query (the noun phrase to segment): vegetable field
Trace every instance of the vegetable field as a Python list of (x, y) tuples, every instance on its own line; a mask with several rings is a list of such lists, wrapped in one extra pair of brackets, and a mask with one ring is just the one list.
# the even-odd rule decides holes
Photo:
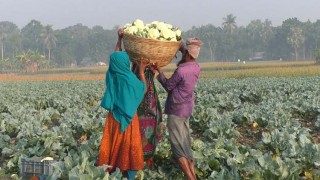
[[(193, 115), (190, 120), (193, 137), (193, 148), (196, 161), (196, 173), (199, 179), (320, 179), (320, 76), (310, 76), (306, 77), (283, 77), (273, 78), (269, 77), (236, 79), (230, 78), (209, 79), (203, 78), (199, 80), (196, 91), (196, 105)], [(79, 81), (65, 80), (67, 81), (0, 82), (0, 177), (8, 176), (15, 180), (19, 178), (21, 158), (35, 156), (46, 157), (51, 156), (57, 161), (52, 179), (116, 179), (121, 178), (121, 174), (117, 171), (112, 174), (106, 174), (103, 167), (95, 167), (105, 119), (107, 112), (98, 105), (105, 89), (104, 80), (83, 80)], [(155, 167), (146, 168), (138, 173), (138, 179), (179, 179), (183, 177), (181, 170), (170, 161), (170, 147), (167, 133), (159, 144), (155, 158)], [(166, 94), (163, 89), (157, 84), (160, 94), (161, 103), (163, 108)]]

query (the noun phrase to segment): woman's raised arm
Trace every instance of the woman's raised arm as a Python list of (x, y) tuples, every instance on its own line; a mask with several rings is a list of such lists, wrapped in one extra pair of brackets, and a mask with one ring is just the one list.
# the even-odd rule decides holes
[(124, 32), (124, 28), (120, 28), (118, 31), (118, 38), (114, 52), (115, 51), (122, 51), (122, 47), (121, 49), (122, 44), (122, 40)]

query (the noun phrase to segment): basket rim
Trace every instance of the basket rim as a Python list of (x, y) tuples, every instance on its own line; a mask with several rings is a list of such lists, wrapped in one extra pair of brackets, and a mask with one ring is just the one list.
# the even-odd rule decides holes
[(126, 32), (125, 33), (124, 31), (123, 36), (134, 37), (132, 38), (142, 39), (156, 41), (160, 42), (164, 43), (162, 42), (167, 43), (179, 43), (177, 42), (181, 43), (182, 39), (178, 41), (174, 41), (162, 40), (150, 38), (146, 38), (130, 34)]

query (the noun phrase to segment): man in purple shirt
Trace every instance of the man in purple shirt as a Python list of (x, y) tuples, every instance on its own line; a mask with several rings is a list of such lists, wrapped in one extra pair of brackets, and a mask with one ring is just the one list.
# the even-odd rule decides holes
[(170, 78), (166, 78), (164, 74), (157, 65), (151, 68), (154, 72), (158, 71), (159, 74), (157, 78), (168, 94), (165, 105), (165, 112), (168, 116), (168, 125), (170, 144), (171, 144), (172, 156), (178, 163), (188, 179), (192, 180), (196, 179), (194, 168), (193, 154), (191, 148), (191, 139), (189, 125), (189, 119), (193, 111), (194, 105), (194, 91), (200, 72), (200, 68), (196, 60), (199, 54), (202, 41), (196, 38), (189, 38), (186, 42), (186, 44), (182, 43), (180, 50), (183, 54), (182, 59), (178, 64), (178, 67)]

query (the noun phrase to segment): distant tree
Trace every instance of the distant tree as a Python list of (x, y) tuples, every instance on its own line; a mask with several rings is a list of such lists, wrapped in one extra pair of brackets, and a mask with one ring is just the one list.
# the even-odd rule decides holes
[(320, 20), (317, 20), (314, 24), (315, 33), (314, 31), (316, 42), (316, 46), (314, 46), (318, 49), (320, 46)]
[(71, 34), (70, 35), (66, 29), (61, 29), (63, 30), (57, 30), (55, 33), (56, 39), (57, 37), (57, 46), (52, 51), (53, 54), (55, 54), (54, 63), (52, 60), (50, 64), (51, 68), (53, 64), (55, 66), (66, 67), (70, 67), (71, 64), (75, 62), (75, 56), (73, 55), (72, 48), (73, 48), (71, 45), (73, 40)]
[(96, 62), (101, 61), (106, 62), (107, 60), (107, 54), (110, 54), (110, 50), (113, 49), (114, 44), (111, 42), (114, 42), (115, 41), (114, 36), (115, 38), (114, 34), (110, 33), (110, 30), (104, 30), (103, 27), (99, 26), (94, 26), (90, 32), (88, 37), (89, 49), (89, 55), (92, 59), (92, 60)]
[(71, 37), (71, 41), (69, 42), (68, 46), (70, 46), (72, 53), (72, 55), (77, 62), (77, 64), (81, 64), (79, 63), (85, 58), (89, 56), (89, 54), (88, 50), (90, 49), (89, 46), (89, 42), (88, 38), (90, 30), (88, 27), (81, 24), (76, 24), (76, 25), (69, 27), (64, 31)]
[[(2, 59), (4, 59), (8, 58), (8, 54), (12, 54), (14, 48), (13, 47), (13, 43), (15, 43), (18, 41), (13, 42), (13, 37), (18, 37), (18, 36), (20, 33), (20, 31), (18, 27), (14, 23), (7, 21), (4, 21), (0, 22), (0, 34), (2, 41), (0, 44), (1, 44), (2, 55)], [(20, 46), (20, 44), (16, 46)], [(6, 53), (3, 52), (6, 51)]]
[(294, 27), (301, 27), (302, 23), (296, 18), (290, 18), (282, 22), (284, 23), (280, 26), (274, 27), (272, 29), (272, 35), (268, 41), (268, 51), (271, 55), (271, 58), (277, 59), (282, 58), (280, 59), (286, 60), (293, 59), (292, 52), (293, 46), (289, 43), (288, 39), (291, 35), (291, 28)]
[(203, 44), (199, 60), (202, 59), (208, 60), (212, 62), (215, 58), (215, 52), (216, 44), (217, 42), (215, 38), (217, 37), (215, 34), (217, 30), (218, 29), (211, 24), (207, 24), (209, 25), (204, 25), (197, 28), (195, 27), (188, 31), (183, 33), (186, 38), (189, 37), (196, 37), (202, 40), (204, 44)]
[(46, 65), (45, 56), (44, 56), (36, 51), (28, 50), (29, 51), (24, 51), (19, 55), (17, 57), (21, 64), (21, 66), (24, 70), (25, 68), (25, 72), (29, 72), (33, 73), (38, 71), (40, 67), (46, 67)]
[(303, 23), (303, 28), (302, 26), (305, 36), (305, 51), (307, 58), (311, 59), (314, 57), (314, 53), (315, 49), (319, 49), (320, 47), (320, 20), (318, 20), (314, 23), (308, 21), (305, 23)]
[(12, 52), (12, 57), (15, 58), (17, 53), (21, 47), (21, 42), (22, 38), (20, 32), (18, 31), (14, 32), (13, 32), (9, 34), (8, 33), (7, 40), (9, 42), (8, 45), (10, 45), (12, 49), (11, 54)]
[(301, 27), (304, 33), (305, 38), (304, 43), (302, 47), (302, 58), (303, 60), (307, 59), (311, 59), (313, 56), (313, 52), (315, 48), (316, 40), (315, 36), (314, 35), (316, 31), (314, 28), (313, 24), (309, 19), (308, 21), (303, 23), (302, 27)]
[(295, 54), (295, 60), (298, 60), (298, 51), (300, 47), (301, 47), (304, 42), (305, 39), (302, 28), (298, 27), (292, 27), (291, 30), (291, 36), (288, 37), (288, 41), (290, 45), (294, 48)]
[(261, 20), (254, 20), (249, 23), (246, 28), (246, 29), (248, 33), (249, 39), (247, 39), (251, 45), (252, 53), (255, 52), (263, 51), (263, 52), (267, 51), (267, 45), (272, 35), (272, 31), (271, 20), (270, 22), (267, 18), (263, 23)]
[(315, 59), (317, 64), (320, 64), (320, 49), (316, 49), (314, 52)]
[(222, 25), (224, 30), (228, 33), (233, 33), (236, 28), (237, 28), (236, 21), (236, 16), (235, 16), (232, 14), (228, 14), (227, 16), (223, 18), (224, 23), (223, 21)]
[(36, 64), (37, 70), (37, 71), (41, 69), (46, 69), (48, 64), (46, 60), (44, 55), (43, 55), (37, 51), (33, 51), (31, 55), (31, 61)]
[(31, 66), (31, 52), (29, 51), (23, 51), (22, 53), (17, 56), (17, 60), (18, 59), (20, 63), (20, 67), (24, 69), (25, 69), (26, 73), (28, 69), (27, 69), (30, 64)]
[(234, 42), (232, 45), (232, 49), (229, 50), (229, 54), (231, 54), (232, 61), (235, 61), (239, 59), (243, 60), (248, 59), (253, 56), (252, 49), (255, 49), (251, 47), (259, 47), (259, 51), (263, 49), (261, 43), (262, 45), (261, 40), (258, 44), (250, 42), (250, 38), (247, 32), (247, 29), (243, 27), (239, 27), (236, 31), (233, 36), (233, 40)]
[(3, 60), (4, 56), (4, 42), (6, 34), (5, 33), (3, 30), (3, 28), (2, 30), (0, 26), (0, 38), (1, 52), (1, 60)]
[(0, 60), (0, 72), (5, 72), (9, 70), (12, 70), (13, 66), (13, 65), (10, 60), (11, 59), (8, 58)]
[(235, 33), (237, 29), (236, 20), (236, 16), (235, 16), (232, 14), (228, 14), (223, 20), (222, 26), (224, 33), (222, 34), (220, 34), (222, 39), (223, 44), (220, 45), (223, 46), (223, 51), (221, 52), (223, 55), (223, 59), (227, 61), (231, 61), (235, 59), (235, 53), (234, 48), (236, 40), (237, 37), (236, 37)]
[(43, 26), (39, 21), (35, 20), (31, 20), (26, 26), (21, 29), (21, 33), (23, 38), (22, 41), (22, 48), (25, 50), (31, 49), (32, 50), (42, 50), (41, 35), (41, 34), (43, 31)]
[(272, 22), (270, 20), (266, 19), (265, 20), (263, 24), (263, 30), (262, 37), (264, 41), (268, 41), (266, 40), (269, 39), (272, 33)]
[[(205, 25), (207, 26), (202, 26), (198, 28), (198, 34), (195, 36), (201, 38), (204, 43), (203, 48), (204, 49), (209, 50), (210, 56), (206, 56), (206, 58), (209, 58), (209, 61), (213, 62), (215, 58), (215, 49), (217, 45), (217, 41), (216, 41), (215, 37), (217, 30), (217, 28), (212, 25)], [(205, 55), (208, 53), (201, 53)]]
[(246, 29), (248, 33), (249, 38), (248, 41), (252, 44), (251, 49), (252, 47), (252, 53), (255, 52), (259, 51), (263, 51), (262, 48), (263, 50), (262, 44), (263, 40), (263, 22), (262, 24), (261, 20), (253, 20), (247, 25)]
[(41, 32), (41, 36), (43, 40), (44, 46), (45, 44), (46, 49), (48, 49), (48, 59), (50, 63), (51, 60), (51, 49), (55, 47), (56, 47), (56, 43), (57, 39), (54, 34), (54, 32), (51, 25), (46, 25), (48, 26), (45, 26), (42, 33)]

